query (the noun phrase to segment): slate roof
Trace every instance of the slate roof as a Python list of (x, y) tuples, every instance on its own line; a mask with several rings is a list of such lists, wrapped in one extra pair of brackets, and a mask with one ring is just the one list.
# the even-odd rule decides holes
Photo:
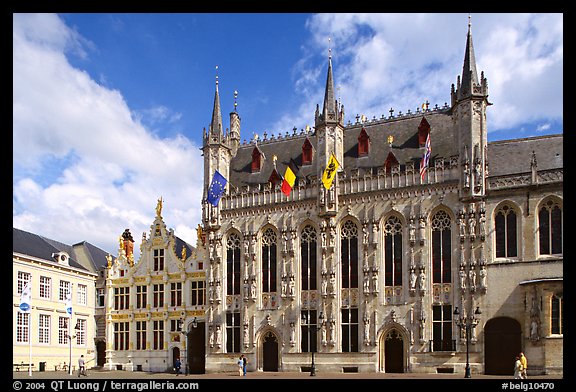
[(69, 266), (88, 271), (90, 271), (81, 265), (78, 261), (79, 256), (73, 247), (82, 246), (96, 268), (107, 263), (105, 257), (109, 253), (85, 241), (72, 246), (36, 234), (13, 228), (13, 252), (22, 254), (34, 257), (58, 264), (51, 255), (63, 251), (69, 254)]
[[(344, 170), (348, 176), (353, 169), (359, 169), (360, 175), (366, 172), (376, 173), (378, 168), (383, 167), (388, 154), (392, 152), (403, 169), (407, 162), (413, 161), (417, 170), (424, 151), (424, 147), (419, 147), (418, 138), (418, 128), (423, 118), (430, 124), (430, 132), (432, 153), (429, 161), (432, 166), (436, 158), (448, 159), (459, 154), (457, 142), (458, 138), (454, 131), (451, 113), (448, 109), (423, 113), (422, 115), (348, 126), (344, 130)], [(239, 188), (248, 185), (266, 184), (274, 168), (272, 156), (277, 155), (276, 170), (283, 176), (291, 157), (299, 165), (298, 180), (300, 184), (308, 178), (316, 176), (318, 161), (316, 153), (317, 146), (315, 134), (310, 133), (258, 141), (257, 147), (266, 156), (260, 172), (251, 173), (252, 152), (255, 147), (254, 143), (241, 145), (231, 163), (230, 172), (230, 185)], [(533, 149), (535, 151), (538, 171), (563, 168), (563, 134), (492, 142), (488, 142), (489, 177), (529, 172)], [(358, 137), (364, 126), (370, 139), (370, 151), (368, 156), (358, 157)], [(302, 148), (307, 136), (314, 148), (314, 155), (311, 165), (302, 166)], [(389, 135), (395, 137), (391, 148), (388, 144), (387, 139)]]

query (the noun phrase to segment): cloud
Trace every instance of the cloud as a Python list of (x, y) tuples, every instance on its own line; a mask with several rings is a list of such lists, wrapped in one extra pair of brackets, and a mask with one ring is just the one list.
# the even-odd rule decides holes
[[(305, 102), (296, 110), (283, 116), (278, 122), (277, 128), (309, 122), (313, 114), (310, 108), (310, 101), (322, 105), (327, 62), (328, 45), (332, 50), (335, 84), (340, 87), (339, 94), (345, 107), (347, 120), (353, 121), (356, 114), (364, 114), (369, 117), (387, 115), (390, 108), (403, 111), (414, 110), (427, 100), (434, 106), (450, 102), (450, 88), (462, 71), (468, 23), (467, 14), (357, 14), (332, 13), (314, 15), (308, 20), (307, 27), (311, 33), (310, 44), (305, 47), (302, 61), (295, 66), (296, 88), (305, 98)], [(484, 71), (489, 85), (489, 100), (495, 104), (488, 111), (489, 131), (512, 128), (528, 122), (543, 121), (547, 119), (562, 120), (563, 104), (563, 25), (562, 14), (479, 14), (472, 16), (472, 30), (478, 73)]]
[[(81, 47), (84, 40), (54, 15), (15, 14), (13, 33), (13, 133), (14, 139), (13, 226), (70, 244), (86, 240), (114, 254), (117, 250), (117, 237), (128, 227), (136, 239), (143, 232), (149, 232), (155, 213), (156, 199), (161, 196), (165, 199), (164, 220), (168, 227), (179, 227), (182, 232), (175, 234), (195, 246), (195, 228), (201, 219), (200, 203), (204, 179), (196, 174), (196, 169), (204, 163), (197, 146), (180, 134), (170, 138), (160, 138), (152, 134), (133, 114), (119, 91), (107, 88), (96, 82), (85, 72), (72, 66), (65, 56), (85, 54)], [(155, 121), (178, 121), (179, 115), (165, 106), (148, 112)]]

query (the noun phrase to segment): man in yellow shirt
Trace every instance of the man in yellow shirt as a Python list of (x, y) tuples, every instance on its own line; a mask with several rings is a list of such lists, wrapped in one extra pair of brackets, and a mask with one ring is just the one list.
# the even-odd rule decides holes
[(527, 359), (523, 352), (520, 352), (519, 357), (522, 367), (520, 378), (525, 379), (527, 379)]

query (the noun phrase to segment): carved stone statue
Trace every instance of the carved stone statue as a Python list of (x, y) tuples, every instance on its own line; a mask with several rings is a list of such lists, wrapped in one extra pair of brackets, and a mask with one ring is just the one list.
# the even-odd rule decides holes
[(467, 275), (463, 265), (461, 265), (460, 268), (459, 272), (460, 284), (460, 288), (463, 292), (466, 288), (466, 281)]
[(416, 220), (412, 217), (410, 217), (409, 228), (409, 242), (413, 244), (416, 240), (416, 228), (414, 220)]
[(425, 272), (423, 268), (420, 269), (419, 278), (419, 290), (421, 291), (425, 291), (426, 287), (426, 276)]
[(417, 277), (414, 268), (411, 268), (410, 271), (410, 290), (415, 290), (416, 286)]
[(485, 266), (482, 266), (480, 269), (479, 273), (480, 275), (480, 286), (482, 289), (486, 289), (487, 287), (487, 270)]
[(471, 290), (475, 290), (476, 286), (476, 273), (474, 269), (472, 267), (469, 272), (469, 278), (470, 286)]

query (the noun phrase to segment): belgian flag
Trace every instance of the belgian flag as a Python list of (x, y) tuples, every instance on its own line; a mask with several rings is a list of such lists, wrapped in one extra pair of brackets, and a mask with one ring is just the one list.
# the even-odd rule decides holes
[(289, 164), (286, 168), (286, 170), (282, 184), (281, 189), (283, 193), (287, 196), (289, 196), (292, 189), (295, 183), (296, 178), (299, 168), (295, 162), (291, 157)]

